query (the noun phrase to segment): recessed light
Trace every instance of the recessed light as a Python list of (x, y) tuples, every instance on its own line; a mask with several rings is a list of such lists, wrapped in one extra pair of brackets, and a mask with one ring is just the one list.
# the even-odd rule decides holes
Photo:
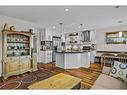
[(123, 23), (123, 21), (118, 21), (118, 23)]
[(70, 10), (67, 8), (65, 8), (65, 11), (68, 12)]
[(56, 29), (56, 27), (54, 26), (51, 28)]
[(120, 8), (120, 6), (115, 6), (115, 8)]
[(62, 21), (61, 23), (58, 24), (63, 25)]
[(78, 28), (81, 28), (81, 26), (78, 26)]

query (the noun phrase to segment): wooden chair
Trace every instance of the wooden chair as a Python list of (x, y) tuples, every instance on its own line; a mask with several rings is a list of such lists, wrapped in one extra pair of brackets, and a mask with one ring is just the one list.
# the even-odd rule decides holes
[(114, 54), (106, 53), (105, 53), (101, 55), (101, 67), (105, 66), (107, 62), (105, 61), (108, 61), (112, 67), (114, 61), (115, 60), (113, 60), (115, 56)]
[(127, 54), (118, 54), (117, 56), (120, 62), (126, 63), (127, 65)]

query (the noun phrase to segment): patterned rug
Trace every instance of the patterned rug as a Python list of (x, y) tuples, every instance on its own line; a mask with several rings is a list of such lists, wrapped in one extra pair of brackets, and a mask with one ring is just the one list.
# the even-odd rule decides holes
[(39, 73), (35, 75), (39, 78), (42, 78), (46, 76), (48, 76), (48, 74), (46, 73)]
[(31, 73), (26, 73), (21, 75), (10, 77), (6, 80), (3, 81), (5, 82), (0, 82), (0, 89), (27, 89), (27, 87), (33, 83), (38, 81), (43, 80), (50, 77), (54, 75), (54, 74), (50, 72), (43, 69), (40, 69), (36, 71)]
[(37, 79), (37, 77), (35, 76), (28, 75), (24, 77), (21, 81), (23, 83), (31, 83), (36, 81)]
[(19, 81), (10, 81), (12, 82), (7, 82), (0, 86), (0, 89), (14, 89), (18, 88), (21, 84), (21, 82)]

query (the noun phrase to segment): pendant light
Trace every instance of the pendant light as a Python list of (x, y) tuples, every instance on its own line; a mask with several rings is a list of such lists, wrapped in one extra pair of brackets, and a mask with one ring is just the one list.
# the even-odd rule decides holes
[(62, 29), (63, 27), (63, 23), (59, 23), (60, 25), (61, 39), (63, 43), (64, 41), (65, 43), (65, 38), (64, 38)]
[(61, 36), (62, 38), (62, 27), (63, 23), (58, 23), (60, 24), (60, 28)]
[(80, 28), (82, 29), (83, 24), (80, 24), (79, 27)]

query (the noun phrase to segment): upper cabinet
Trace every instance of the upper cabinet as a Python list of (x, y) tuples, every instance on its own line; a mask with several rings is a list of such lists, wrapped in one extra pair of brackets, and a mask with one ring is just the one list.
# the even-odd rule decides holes
[(28, 32), (29, 33), (25, 32), (27, 33), (20, 32), (6, 31), (5, 31), (2, 33), (6, 36), (3, 37), (6, 38), (4, 44), (6, 44), (7, 49), (5, 50), (7, 53), (8, 54), (4, 57), (17, 56), (23, 56), (30, 55), (30, 38), (31, 34)]
[(82, 39), (82, 42), (90, 42), (90, 32), (92, 31), (87, 30), (85, 31), (83, 31), (81, 35)]
[(75, 33), (77, 32), (73, 33), (66, 34), (66, 44), (81, 44), (80, 33)]
[(40, 36), (41, 39), (39, 40), (44, 41), (52, 41), (52, 36), (51, 32), (47, 30), (44, 28), (43, 29), (39, 29), (39, 31), (41, 38)]
[(110, 32), (106, 33), (106, 44), (126, 44), (127, 42), (127, 31), (118, 31), (116, 32)]
[(66, 43), (71, 44), (69, 43), (73, 44), (71, 43), (78, 44), (96, 44), (95, 33), (94, 31), (87, 30), (85, 31), (77, 32), (66, 34), (66, 38), (65, 36), (66, 40)]

